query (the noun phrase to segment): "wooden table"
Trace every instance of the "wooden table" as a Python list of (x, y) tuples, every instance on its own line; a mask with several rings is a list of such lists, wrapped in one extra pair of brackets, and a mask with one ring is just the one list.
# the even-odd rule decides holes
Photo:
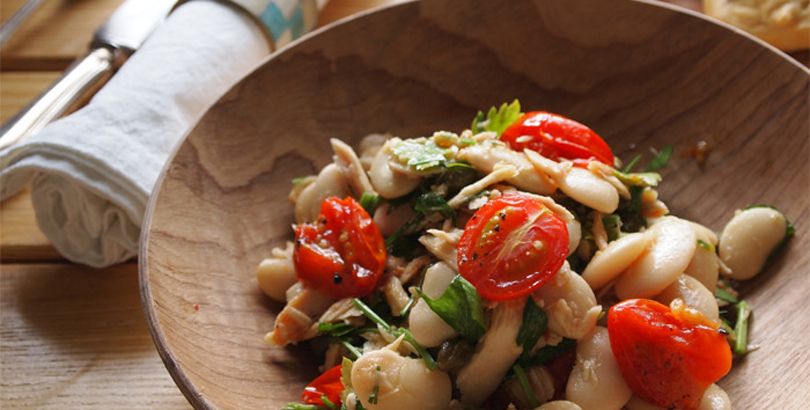
[[(60, 256), (38, 228), (30, 201), (30, 191), (26, 190), (0, 204), (0, 364), (0, 407), (7, 409), (93, 408), (102, 409), (186, 409), (190, 407), (162, 364), (153, 344), (141, 309), (136, 263), (132, 262), (104, 269), (93, 269), (70, 263)], [(93, 31), (123, 0), (70, 1), (57, 0), (44, 3), (7, 44), (0, 56), (0, 119), (4, 122), (51, 84), (74, 59), (84, 53)], [(319, 24), (325, 24), (369, 8), (402, 0), (331, 0), (322, 11)], [(4, 21), (23, 4), (24, 0), (3, 0), (0, 15)], [(700, 0), (667, 0), (671, 3), (700, 11)], [(807, 52), (792, 55), (805, 65), (810, 65)]]

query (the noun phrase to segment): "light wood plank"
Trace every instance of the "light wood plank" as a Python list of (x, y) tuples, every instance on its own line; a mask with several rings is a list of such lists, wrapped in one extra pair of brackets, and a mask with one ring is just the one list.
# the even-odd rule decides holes
[[(8, 41), (3, 49), (2, 60), (4, 70), (13, 69), (24, 69), (63, 68), (71, 61), (86, 52), (93, 33), (124, 0), (96, 0), (90, 1), (52, 0), (43, 3)], [(21, 6), (24, 0), (10, 0), (2, 2), (0, 12), (5, 20)]]
[(32, 101), (55, 82), (61, 74), (61, 72), (2, 72), (0, 75), (0, 120), (4, 123)]
[(141, 309), (136, 264), (128, 264), (102, 270), (95, 270), (69, 265), (2, 265), (0, 296), (0, 362), (2, 367), (0, 407), (4, 409), (60, 409), (72, 408), (95, 409), (187, 409), (191, 407), (173, 382), (156, 352)]
[(31, 200), (30, 188), (25, 188), (24, 190), (2, 202), (0, 206), (0, 259), (3, 263), (47, 261), (64, 261), (64, 257), (59, 254), (45, 235), (39, 230)]

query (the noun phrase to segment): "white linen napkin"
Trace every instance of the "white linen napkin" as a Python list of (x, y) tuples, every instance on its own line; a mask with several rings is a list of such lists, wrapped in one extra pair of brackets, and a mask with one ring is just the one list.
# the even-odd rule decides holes
[(180, 4), (83, 109), (50, 124), (38, 134), (21, 143), (0, 152), (0, 198), (5, 199), (31, 183), (31, 195), (39, 227), (60, 253), (69, 260), (93, 267), (103, 267), (128, 260), (137, 254), (140, 231), (147, 202), (159, 175), (173, 148), (208, 107), (236, 82), (270, 54), (272, 48), (260, 20), (273, 32), (278, 44), (286, 42), (314, 26), (315, 0), (236, 0), (253, 15), (221, 2), (210, 0), (195, 0)]

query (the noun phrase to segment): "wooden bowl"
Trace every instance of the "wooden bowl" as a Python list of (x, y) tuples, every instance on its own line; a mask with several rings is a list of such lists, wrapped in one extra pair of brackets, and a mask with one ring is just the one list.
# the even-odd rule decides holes
[[(648, 2), (623, 0), (445, 0), (400, 4), (330, 26), (275, 54), (222, 97), (193, 128), (165, 169), (149, 207), (145, 223), (140, 269), (143, 303), (157, 348), (174, 380), (192, 404), (199, 409), (271, 409), (299, 399), (302, 387), (315, 375), (320, 358), (311, 356), (307, 347), (274, 348), (262, 341), (281, 305), (268, 301), (256, 285), (255, 268), (271, 249), (291, 237), (292, 209), (287, 198), (292, 178), (312, 174), (332, 160), (328, 138), (337, 137), (355, 145), (366, 133), (389, 132), (405, 137), (421, 136), (438, 129), (459, 131), (468, 126), (476, 112), (518, 98), (524, 108), (550, 110), (581, 121), (600, 133), (623, 160), (670, 143), (676, 152), (664, 172), (660, 193), (675, 215), (700, 222), (719, 231), (735, 210), (757, 202), (777, 206), (793, 221), (797, 231), (776, 264), (741, 289), (755, 309), (750, 338), (761, 348), (744, 358), (722, 382), (737, 409), (800, 408), (810, 401), (810, 308), (810, 239), (810, 147), (809, 71), (751, 37), (688, 12)], [(712, 149), (702, 164), (686, 154), (702, 140)]]

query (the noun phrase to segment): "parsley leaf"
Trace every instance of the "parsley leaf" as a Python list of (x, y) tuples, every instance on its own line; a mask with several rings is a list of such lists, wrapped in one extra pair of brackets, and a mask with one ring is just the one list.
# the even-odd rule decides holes
[(445, 165), (447, 161), (446, 155), (448, 154), (448, 150), (439, 146), (432, 140), (420, 138), (418, 139), (409, 139), (396, 143), (391, 149), (392, 153), (396, 156), (399, 161), (413, 167), (418, 171), (422, 171)]
[(520, 108), (520, 104), (518, 100), (514, 100), (511, 104), (507, 105), (506, 103), (502, 104), (498, 110), (492, 106), (486, 114), (479, 111), (473, 121), (471, 129), (474, 133), (478, 133), (486, 131), (494, 131), (500, 136), (505, 129), (519, 118), (522, 114)]
[(474, 342), (481, 338), (486, 332), (486, 327), (480, 295), (473, 285), (458, 274), (451, 282), (444, 294), (436, 299), (432, 299), (425, 295), (419, 288), (415, 289), (433, 311), (452, 327), (463, 337), (470, 342)]

